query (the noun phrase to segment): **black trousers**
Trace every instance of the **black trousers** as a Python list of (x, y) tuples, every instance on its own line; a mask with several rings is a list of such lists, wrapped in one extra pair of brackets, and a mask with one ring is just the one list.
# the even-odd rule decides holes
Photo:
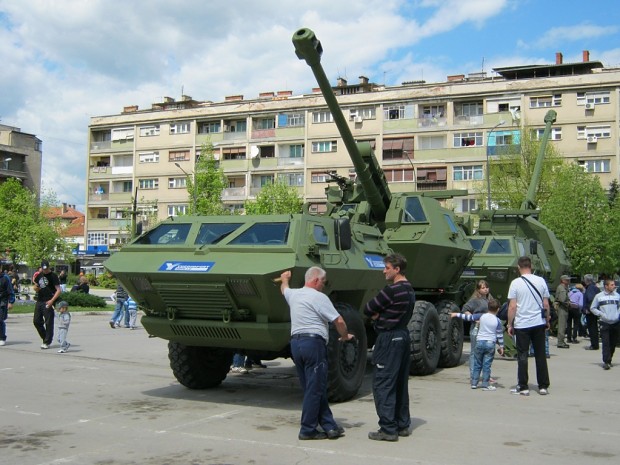
[(586, 318), (590, 339), (591, 347), (594, 349), (599, 349), (599, 338), (598, 317), (591, 313), (587, 313)]
[(603, 363), (611, 363), (613, 358), (614, 352), (620, 336), (620, 322), (613, 324), (609, 324), (602, 322), (600, 324), (600, 329), (602, 345), (602, 359)]
[(410, 366), (410, 337), (407, 328), (379, 333), (373, 352), (373, 362), (375, 369), (373, 383), (373, 392), (376, 410), (379, 418), (379, 425), (381, 430), (388, 434), (398, 434), (399, 431), (410, 427), (410, 420), (408, 382)]
[(35, 307), (33, 319), (33, 323), (44, 344), (50, 345), (53, 341), (54, 325), (54, 308), (52, 307), (46, 308), (46, 301), (40, 302), (37, 301)]
[(537, 381), (539, 389), (547, 389), (550, 383), (545, 348), (545, 341), (546, 325), (532, 327), (515, 329), (518, 365), (518, 384), (519, 390), (524, 390), (529, 389), (528, 384), (529, 380), (528, 371), (528, 359), (530, 343), (533, 345), (536, 368)]

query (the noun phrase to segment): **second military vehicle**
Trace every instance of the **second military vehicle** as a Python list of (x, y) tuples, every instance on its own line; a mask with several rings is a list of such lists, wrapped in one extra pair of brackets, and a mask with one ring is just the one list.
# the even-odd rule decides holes
[(318, 265), (327, 270), (328, 282), (324, 289), (356, 338), (354, 342), (340, 344), (334, 330), (329, 342), (329, 376), (328, 393), (330, 400), (343, 401), (356, 394), (361, 384), (366, 366), (367, 350), (372, 347), (373, 331), (362, 316), (363, 307), (385, 284), (382, 258), (393, 251), (403, 253), (408, 260), (407, 276), (415, 288), (417, 300), (409, 327), (412, 338), (412, 374), (428, 374), (434, 372), (437, 366), (454, 367), (460, 360), (463, 340), (461, 320), (448, 318), (461, 296), (456, 284), (473, 253), (471, 245), (457, 224), (453, 212), (442, 207), (432, 195), (417, 192), (392, 194), (369, 143), (356, 143), (320, 64), (321, 44), (310, 29), (299, 29), (293, 36), (296, 54), (312, 68), (357, 173), (356, 183), (338, 177), (338, 185), (327, 189), (327, 212), (322, 215), (309, 214), (307, 205), (302, 214), (255, 216), (185, 216), (168, 219), (136, 239), (109, 258), (104, 264), (127, 289), (145, 313), (141, 321), (148, 334), (169, 340), (169, 359), (174, 376), (188, 388), (206, 388), (219, 385), (227, 375), (233, 354), (238, 351), (266, 360), (289, 356), (290, 319), (288, 306), (274, 280), (286, 269), (292, 270), (291, 287), (301, 287), (307, 267)]

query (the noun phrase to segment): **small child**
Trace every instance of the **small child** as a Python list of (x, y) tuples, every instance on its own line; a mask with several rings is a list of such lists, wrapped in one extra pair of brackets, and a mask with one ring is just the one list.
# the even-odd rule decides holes
[(67, 352), (71, 344), (66, 340), (67, 335), (71, 320), (71, 315), (68, 311), (68, 304), (66, 301), (62, 301), (57, 305), (58, 311), (58, 316), (59, 320), (58, 329), (58, 341), (60, 344), (60, 348), (57, 353), (63, 353)]
[(489, 299), (488, 306), (488, 312), (475, 314), (450, 313), (450, 317), (457, 317), (469, 321), (479, 321), (479, 328), (475, 348), (473, 348), (474, 364), (471, 382), (471, 388), (476, 390), (481, 370), (482, 372), (482, 389), (486, 391), (495, 391), (496, 387), (489, 384), (491, 373), (491, 367), (494, 357), (495, 348), (496, 342), (499, 346), (498, 353), (502, 356), (504, 351), (503, 342), (503, 326), (501, 322), (497, 317), (497, 313), (499, 309), (499, 302), (495, 299)]
[(126, 308), (128, 312), (129, 316), (129, 327), (131, 330), (135, 330), (136, 328), (137, 312), (137, 303), (133, 300), (131, 296), (128, 296), (127, 300), (126, 301)]

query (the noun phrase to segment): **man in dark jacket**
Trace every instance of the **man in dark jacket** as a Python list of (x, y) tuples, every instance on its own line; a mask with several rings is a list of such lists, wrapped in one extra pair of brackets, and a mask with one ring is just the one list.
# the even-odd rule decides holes
[(584, 304), (583, 308), (585, 312), (589, 336), (591, 344), (584, 349), (589, 350), (599, 350), (599, 339), (598, 320), (597, 316), (591, 313), (590, 310), (591, 305), (594, 298), (600, 291), (596, 284), (594, 282), (594, 277), (590, 274), (586, 274), (584, 277), (584, 282), (586, 286), (584, 296)]
[(15, 293), (9, 275), (3, 272), (0, 272), (0, 346), (4, 346), (6, 343), (6, 324), (5, 322), (8, 316), (8, 312), (12, 307), (15, 300)]

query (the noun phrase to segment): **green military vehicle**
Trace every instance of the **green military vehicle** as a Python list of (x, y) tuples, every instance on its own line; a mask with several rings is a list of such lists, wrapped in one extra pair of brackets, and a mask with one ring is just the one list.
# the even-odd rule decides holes
[[(549, 228), (538, 221), (539, 212), (535, 200), (536, 193), (540, 181), (545, 153), (552, 125), (556, 120), (556, 112), (550, 109), (544, 117), (545, 126), (528, 191), (520, 209), (485, 210), (480, 212), (480, 222), (476, 234), (468, 236), (476, 253), (463, 273), (463, 281), (482, 279), (488, 280), (493, 296), (501, 302), (506, 301), (510, 282), (519, 275), (517, 263), (519, 257), (528, 255), (532, 258), (533, 272), (545, 278), (552, 293), (560, 282), (560, 275), (569, 274), (570, 264), (564, 245)], [(471, 284), (468, 288), (474, 290)]]
[(146, 314), (140, 321), (150, 336), (168, 339), (170, 365), (177, 380), (187, 388), (200, 389), (217, 386), (226, 378), (234, 352), (241, 352), (266, 360), (290, 356), (290, 319), (288, 306), (275, 281), (284, 270), (292, 270), (291, 287), (302, 287), (307, 267), (318, 265), (327, 270), (328, 282), (324, 289), (356, 337), (354, 342), (340, 343), (333, 328), (328, 347), (329, 367), (328, 395), (331, 401), (343, 401), (356, 395), (366, 370), (367, 350), (373, 346), (374, 332), (363, 316), (363, 307), (385, 284), (382, 258), (393, 251), (403, 253), (409, 261), (407, 276), (415, 288), (417, 300), (409, 327), (412, 338), (411, 374), (431, 374), (438, 368), (456, 366), (460, 361), (463, 341), (461, 320), (448, 318), (463, 298), (456, 285), (474, 251), (451, 211), (444, 208), (432, 195), (418, 192), (392, 194), (369, 143), (356, 143), (320, 64), (321, 44), (309, 29), (301, 29), (294, 33), (293, 40), (297, 54), (311, 66), (357, 172), (356, 182), (336, 177), (337, 184), (327, 188), (327, 212), (321, 215), (310, 214), (307, 205), (301, 214), (254, 216), (184, 216), (168, 219), (137, 238), (109, 258), (104, 264), (126, 288)]

